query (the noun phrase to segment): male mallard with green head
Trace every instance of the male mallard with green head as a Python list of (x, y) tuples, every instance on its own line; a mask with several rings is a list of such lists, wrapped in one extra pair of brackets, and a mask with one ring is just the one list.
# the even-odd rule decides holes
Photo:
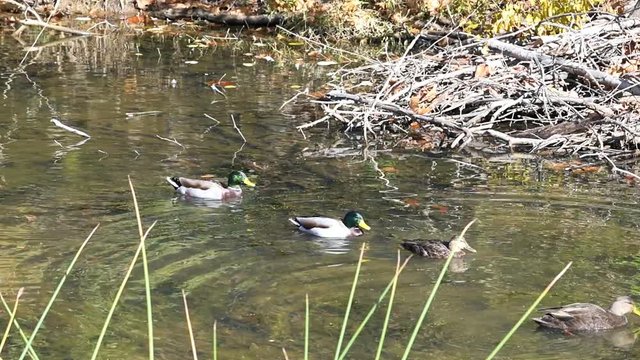
[(245, 185), (252, 188), (256, 185), (241, 171), (232, 171), (228, 177), (228, 181), (226, 186), (216, 181), (193, 179), (182, 177), (167, 177), (166, 179), (173, 188), (180, 194), (192, 197), (213, 200), (225, 200), (240, 197), (242, 193), (241, 185)]
[(640, 311), (629, 296), (619, 296), (608, 311), (599, 306), (588, 303), (576, 303), (558, 307), (539, 309), (546, 312), (541, 318), (532, 318), (541, 327), (566, 331), (591, 331), (608, 330), (627, 325), (628, 321), (626, 315), (633, 312), (635, 314), (640, 316)]
[(400, 245), (405, 249), (419, 256), (440, 259), (447, 258), (451, 252), (451, 248), (455, 247), (458, 249), (453, 256), (457, 258), (464, 256), (466, 253), (462, 250), (466, 250), (475, 253), (476, 251), (466, 241), (463, 237), (455, 236), (449, 241), (432, 240), (422, 241), (403, 241)]
[(362, 215), (355, 211), (350, 211), (340, 220), (321, 216), (305, 217), (300, 217), (290, 218), (289, 221), (296, 226), (301, 231), (316, 236), (326, 238), (344, 238), (354, 236), (359, 236), (363, 234), (363, 230), (370, 230), (370, 227), (366, 224)]

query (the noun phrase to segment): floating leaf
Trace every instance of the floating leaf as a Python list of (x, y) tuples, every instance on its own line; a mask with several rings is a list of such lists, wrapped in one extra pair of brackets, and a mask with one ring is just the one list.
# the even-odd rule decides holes
[(254, 63), (242, 63), (243, 66), (248, 67), (252, 67), (256, 64)]
[(299, 89), (303, 86), (297, 85), (291, 85), (290, 88), (293, 89)]
[(386, 173), (396, 173), (399, 171), (393, 166), (386, 166), (380, 169)]
[(302, 46), (305, 44), (302, 42), (289, 42), (288, 45), (291, 46)]
[(183, 63), (187, 64), (198, 64), (198, 61), (192, 60), (188, 60)]
[(402, 200), (408, 208), (409, 207), (414, 207), (412, 208), (418, 207), (420, 206), (420, 202), (415, 198), (406, 198)]

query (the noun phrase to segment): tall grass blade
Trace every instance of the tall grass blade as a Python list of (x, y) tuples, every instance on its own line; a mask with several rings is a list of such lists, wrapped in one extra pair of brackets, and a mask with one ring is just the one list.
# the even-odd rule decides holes
[(308, 360), (309, 337), (309, 323), (310, 319), (309, 310), (309, 297), (308, 292), (305, 297), (306, 301), (305, 302), (305, 333), (304, 354), (304, 360)]
[[(410, 338), (403, 355), (402, 360), (406, 360), (416, 339), (417, 335), (426, 316), (432, 302), (443, 279), (454, 256), (457, 251), (456, 249), (452, 248), (439, 275), (420, 315)], [(459, 238), (464, 237), (464, 235), (469, 228), (477, 219), (473, 219), (472, 221), (467, 224), (460, 235), (458, 236)]]
[(289, 360), (286, 350), (283, 346), (282, 349), (284, 357), (285, 360)]
[(334, 360), (337, 360), (339, 357), (342, 344), (344, 337), (352, 303), (358, 281), (359, 274), (363, 258), (366, 243), (365, 245), (364, 241), (362, 244), (358, 262), (357, 265), (348, 302), (345, 313), (342, 326), (335, 353)]
[(214, 321), (213, 330), (213, 353), (212, 358), (213, 360), (217, 360), (217, 321), (218, 320)]
[[(25, 343), (25, 345), (28, 341), (26, 334), (25, 334), (15, 318), (14, 316), (12, 323), (13, 322), (14, 327), (15, 326), (19, 333)], [(11, 310), (9, 306), (3, 296), (1, 292), (0, 294), (0, 299), (7, 313), (11, 313)], [(35, 360), (39, 360), (39, 358), (31, 346), (29, 349), (29, 353), (28, 353), (31, 358)]]
[(68, 267), (65, 273), (58, 284), (53, 294), (45, 308), (41, 316), (29, 338), (21, 355), (19, 359), (23, 360), (25, 357), (29, 348), (31, 348), (33, 341), (44, 321), (53, 304), (66, 280), (71, 271), (84, 248), (93, 235), (100, 225), (101, 224), (97, 224), (93, 229), (88, 236), (81, 245)]
[(20, 297), (23, 293), (24, 289), (22, 286), (18, 291), (14, 305), (14, 306), (10, 314), (10, 318), (1, 341), (0, 342), (0, 354), (1, 354), (7, 339), (10, 332), (11, 326), (16, 315)]
[[(142, 252), (143, 268), (145, 284), (145, 290), (147, 310), (148, 336), (148, 343), (149, 359), (154, 360), (154, 346), (153, 325), (152, 306), (150, 286), (149, 273), (146, 252), (146, 247), (142, 244)], [(128, 176), (129, 185), (133, 199), (136, 217), (139, 233), (141, 243), (144, 243), (143, 233), (144, 233), (140, 214), (136, 194), (130, 176)]]
[(138, 247), (133, 257), (130, 265), (125, 275), (113, 301), (106, 318), (102, 329), (96, 344), (92, 355), (91, 360), (95, 360), (97, 357), (106, 332), (116, 308), (117, 304), (118, 303), (134, 267), (140, 254), (141, 250), (144, 246), (144, 241), (147, 237), (152, 228), (156, 225), (157, 221), (154, 221), (144, 234)]
[(572, 264), (571, 260), (556, 276), (547, 286), (514, 326), (506, 335), (498, 345), (494, 349), (486, 359), (487, 360), (493, 359), (511, 337), (536, 308), (540, 302), (542, 300), (555, 284), (565, 273), (570, 267)]
[[(391, 288), (393, 284), (393, 278), (387, 286), (383, 291), (379, 297), (376, 303), (372, 306), (370, 310), (356, 330), (342, 352), (339, 359), (340, 360), (344, 359), (348, 353), (351, 347), (355, 342), (359, 335), (375, 312), (377, 308), (382, 302)], [(402, 272), (409, 261), (414, 255), (410, 255), (404, 262), (400, 268), (398, 274)]]
[(389, 320), (395, 295), (396, 287), (399, 274), (400, 266), (400, 261), (401, 259), (400, 252), (398, 249), (397, 254), (397, 262), (395, 274), (392, 280), (392, 287), (386, 314), (382, 329), (375, 360), (379, 360), (381, 355), (388, 325)]
[(193, 357), (194, 360), (198, 360), (194, 334), (193, 331), (191, 322), (189, 314), (188, 305), (185, 291), (183, 288), (182, 293), (185, 311), (185, 313), (188, 329)]

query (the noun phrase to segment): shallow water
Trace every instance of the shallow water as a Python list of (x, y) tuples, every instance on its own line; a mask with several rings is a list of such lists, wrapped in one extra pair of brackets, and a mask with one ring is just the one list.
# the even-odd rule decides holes
[[(134, 182), (144, 225), (157, 221), (146, 243), (151, 276), (157, 358), (189, 358), (190, 350), (181, 292), (186, 291), (200, 358), (210, 357), (212, 325), (217, 320), (220, 357), (238, 359), (281, 358), (283, 346), (291, 358), (302, 358), (305, 294), (309, 294), (311, 317), (311, 355), (327, 359), (334, 351), (361, 244), (368, 244), (348, 333), (352, 331), (393, 276), (399, 240), (419, 238), (449, 238), (473, 218), (479, 218), (466, 237), (478, 252), (451, 266), (416, 342), (412, 358), (465, 359), (485, 357), (562, 267), (571, 260), (574, 264), (543, 302), (546, 306), (587, 300), (607, 306), (618, 295), (638, 292), (638, 190), (597, 177), (582, 178), (536, 172), (536, 164), (475, 162), (490, 171), (479, 170), (450, 160), (472, 161), (462, 155), (379, 152), (376, 159), (387, 178), (382, 180), (375, 164), (358, 156), (327, 157), (313, 156), (320, 147), (355, 147), (338, 129), (315, 128), (302, 135), (294, 127), (316, 117), (312, 107), (300, 103), (279, 108), (301, 88), (319, 86), (329, 69), (257, 60), (244, 53), (265, 51), (263, 47), (199, 49), (186, 47), (187, 39), (150, 36), (112, 40), (123, 44), (119, 55), (104, 54), (104, 39), (64, 44), (57, 58), (44, 52), (24, 75), (10, 75), (22, 56), (21, 47), (7, 35), (0, 40), (0, 81), (4, 85), (0, 134), (0, 288), (5, 297), (13, 298), (19, 287), (24, 287), (17, 318), (24, 328), (31, 329), (81, 243), (97, 223), (101, 224), (72, 271), (34, 344), (42, 359), (85, 359), (92, 350), (108, 310), (136, 248), (138, 232), (126, 175)], [(538, 331), (526, 322), (501, 352), (502, 359), (633, 359), (640, 354), (630, 330), (640, 325), (636, 317), (629, 330), (590, 337), (558, 335)], [(386, 357), (399, 358), (443, 262), (413, 258), (400, 278), (386, 342)], [(144, 358), (147, 353), (143, 272), (137, 265), (105, 339), (101, 358)], [(231, 169), (243, 169), (259, 184), (240, 201), (223, 203), (178, 199), (163, 178), (169, 175), (197, 176), (209, 173), (224, 178)], [(288, 216), (320, 213), (339, 217), (351, 208), (360, 209), (373, 230), (352, 241), (314, 239), (296, 232), (286, 220)], [(351, 358), (373, 358), (384, 313), (378, 312), (353, 347)], [(237, 85), (222, 96), (211, 91), (204, 83), (223, 77)], [(51, 116), (91, 134), (88, 142), (51, 124)], [(23, 349), (15, 333), (9, 340), (10, 359)], [(127, 117), (126, 112), (161, 111), (155, 115)], [(232, 114), (245, 137), (245, 145), (229, 119)], [(175, 139), (182, 147), (157, 137)]]

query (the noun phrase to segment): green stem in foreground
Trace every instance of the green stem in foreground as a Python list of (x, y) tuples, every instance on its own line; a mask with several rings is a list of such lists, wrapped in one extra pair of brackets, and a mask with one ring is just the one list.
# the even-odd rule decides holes
[[(15, 326), (19, 333), (25, 343), (25, 345), (28, 341), (26, 334), (25, 334), (15, 318), (12, 320), (14, 326)], [(12, 311), (4, 298), (0, 292), (0, 300), (8, 314)], [(33, 360), (39, 360), (39, 358), (31, 346), (29, 349), (29, 354)]]
[(14, 305), (14, 306), (10, 314), (10, 318), (1, 341), (0, 344), (0, 354), (1, 354), (7, 339), (10, 332), (11, 326), (16, 315), (20, 297), (23, 293), (24, 289), (23, 287), (18, 290), (18, 291)]
[(386, 333), (394, 299), (395, 295), (396, 287), (400, 269), (400, 261), (401, 257), (398, 249), (397, 254), (397, 262), (395, 274), (392, 280), (392, 287), (389, 301), (385, 318), (382, 329), (377, 351), (375, 359), (379, 360), (383, 349), (384, 340), (386, 335)]
[(213, 330), (213, 351), (212, 358), (213, 360), (217, 360), (217, 321), (218, 320), (214, 321)]
[[(415, 340), (428, 311), (433, 300), (448, 268), (457, 250), (455, 246), (451, 245), (451, 250), (429, 296), (422, 311), (413, 331), (402, 358), (402, 360), (406, 360), (411, 350), (413, 344)], [(477, 220), (473, 219), (472, 221), (467, 224), (461, 233), (457, 238), (462, 238), (471, 225)]]
[(100, 225), (98, 223), (93, 229), (88, 236), (81, 245), (68, 267), (65, 273), (58, 284), (57, 288), (55, 289), (53, 294), (45, 308), (35, 328), (31, 334), (19, 359), (22, 360), (24, 359), (36, 335), (43, 323), (46, 317), (59, 293), (67, 278), (84, 248), (93, 235)]
[(145, 246), (144, 243), (144, 233), (139, 210), (136, 194), (130, 176), (128, 176), (129, 185), (133, 199), (135, 212), (139, 231), (139, 235), (141, 244), (144, 276), (147, 311), (148, 337), (148, 343), (149, 359), (154, 360), (154, 348), (153, 325), (152, 307), (150, 285), (148, 265)]
[(144, 241), (153, 227), (156, 225), (157, 221), (154, 221), (144, 234), (142, 239), (133, 257), (130, 265), (118, 290), (107, 315), (107, 317), (95, 346), (94, 351), (92, 355), (91, 360), (95, 360), (97, 357), (106, 332), (116, 308), (118, 302), (124, 291), (126, 285), (139, 256), (141, 251), (142, 247), (144, 247)]
[(310, 319), (309, 310), (309, 299), (308, 292), (305, 297), (305, 332), (304, 353), (304, 360), (308, 360), (309, 336), (309, 323)]
[[(361, 323), (358, 327), (349, 341), (343, 350), (340, 356), (339, 360), (341, 360), (345, 358), (348, 352), (357, 339), (359, 335), (375, 312), (377, 308), (382, 302), (391, 288), (393, 284), (393, 280), (391, 280), (387, 286), (383, 291), (379, 297), (377, 301), (371, 308)], [(399, 273), (401, 273), (413, 255), (406, 258), (399, 270)]]
[(530, 315), (533, 312), (540, 302), (546, 295), (555, 284), (564, 274), (569, 268), (572, 264), (571, 260), (564, 268), (547, 286), (514, 326), (494, 349), (491, 353), (486, 359), (487, 360), (493, 359), (494, 357), (501, 349), (521, 325)]
[(339, 359), (340, 351), (344, 337), (345, 332), (352, 303), (358, 281), (359, 274), (363, 258), (365, 248), (365, 244), (363, 241), (361, 248), (359, 259), (357, 265), (355, 274), (348, 302), (344, 317), (342, 326), (335, 353), (334, 360)]

